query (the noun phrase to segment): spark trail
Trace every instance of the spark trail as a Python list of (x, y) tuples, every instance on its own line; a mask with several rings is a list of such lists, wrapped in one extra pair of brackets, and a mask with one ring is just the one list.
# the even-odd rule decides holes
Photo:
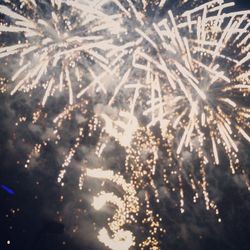
[(139, 212), (139, 201), (137, 197), (137, 193), (132, 183), (128, 183), (124, 180), (123, 176), (116, 174), (112, 171), (105, 171), (101, 169), (87, 169), (86, 175), (89, 177), (94, 178), (107, 180), (119, 186), (121, 186), (125, 194), (122, 199), (113, 193), (108, 193), (103, 191), (97, 195), (99, 196), (94, 197), (93, 205), (96, 210), (100, 210), (106, 203), (110, 203), (116, 206), (117, 209), (112, 221), (108, 224), (110, 229), (114, 235), (110, 237), (107, 229), (105, 228), (101, 229), (99, 233), (98, 238), (101, 242), (111, 249), (116, 250), (116, 249), (127, 250), (131, 247), (135, 245), (135, 239), (134, 235), (130, 231), (122, 229), (123, 225), (134, 223), (136, 222), (136, 216)]

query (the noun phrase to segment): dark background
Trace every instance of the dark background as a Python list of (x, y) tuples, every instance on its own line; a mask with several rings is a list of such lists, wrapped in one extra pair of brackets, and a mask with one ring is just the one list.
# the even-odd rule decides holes
[[(89, 213), (82, 214), (78, 210), (84, 210), (88, 205), (78, 203), (79, 194), (74, 183), (68, 183), (67, 187), (63, 189), (59, 186), (56, 180), (59, 168), (58, 162), (54, 159), (55, 149), (50, 145), (43, 151), (44, 157), (38, 161), (28, 170), (23, 167), (31, 144), (37, 140), (36, 135), (27, 131), (26, 125), (16, 127), (14, 123), (18, 121), (17, 114), (21, 112), (31, 113), (29, 106), (21, 95), (15, 98), (0, 94), (0, 161), (1, 165), (0, 178), (0, 184), (4, 184), (14, 190), (15, 194), (11, 195), (0, 188), (0, 250), (36, 250), (54, 250), (105, 249), (95, 239), (95, 233), (92, 227), (88, 227), (87, 223), (82, 224), (78, 221), (91, 219)], [(179, 250), (187, 249), (194, 250), (250, 250), (250, 195), (243, 184), (241, 185), (223, 168), (215, 185), (218, 190), (218, 203), (221, 213), (222, 223), (217, 223), (214, 215), (204, 211), (204, 208), (198, 205), (190, 208), (184, 215), (170, 211), (165, 211), (172, 216), (166, 223), (167, 233), (162, 242), (162, 249)], [(250, 151), (250, 147), (246, 145), (243, 153), (243, 167), (248, 168), (248, 155)], [(250, 1), (236, 0), (236, 8), (241, 9), (250, 8)], [(80, 233), (72, 233), (73, 225), (81, 224), (81, 228)], [(60, 201), (60, 196), (64, 194), (64, 202)], [(70, 212), (72, 216), (67, 216), (65, 211)]]

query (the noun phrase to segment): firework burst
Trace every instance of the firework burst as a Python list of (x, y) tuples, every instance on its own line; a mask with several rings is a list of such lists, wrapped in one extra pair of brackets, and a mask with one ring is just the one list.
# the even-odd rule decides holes
[(41, 104), (44, 106), (49, 96), (63, 91), (68, 93), (70, 105), (74, 102), (75, 93), (84, 93), (93, 94), (95, 91), (106, 92), (105, 87), (99, 79), (98, 74), (109, 74), (108, 61), (105, 54), (110, 51), (113, 47), (111, 39), (107, 39), (106, 32), (114, 32), (117, 27), (112, 17), (103, 14), (92, 6), (98, 3), (88, 3), (85, 1), (53, 1), (48, 2), (40, 1), (21, 1), (17, 4), (5, 1), (6, 5), (0, 5), (0, 12), (4, 17), (3, 21), (0, 27), (0, 32), (5, 43), (1, 44), (0, 56), (5, 66), (3, 70), (11, 79), (16, 84), (10, 93), (13, 94), (20, 90), (26, 92), (30, 92), (33, 88), (41, 87), (45, 89), (45, 93)]
[[(236, 140), (241, 134), (248, 142), (250, 138), (246, 131), (249, 125), (249, 108), (247, 104), (249, 93), (247, 66), (249, 59), (249, 47), (247, 42), (249, 38), (249, 11), (223, 13), (224, 9), (231, 7), (234, 3), (225, 3), (221, 1), (211, 1), (192, 10), (184, 12), (176, 21), (170, 10), (167, 18), (154, 25), (155, 32), (158, 36), (160, 45), (155, 48), (159, 51), (157, 60), (143, 51), (138, 54), (138, 58), (143, 58), (149, 67), (147, 72), (160, 81), (160, 86), (168, 85), (166, 88), (162, 87), (157, 89), (157, 83), (150, 102), (151, 107), (143, 113), (147, 115), (150, 114), (152, 118), (150, 125), (159, 122), (163, 131), (163, 136), (168, 135), (168, 128), (172, 134), (174, 130), (181, 135), (176, 151), (179, 155), (185, 147), (192, 151), (199, 151), (193, 139), (199, 140), (198, 145), (205, 148), (208, 142), (212, 152), (213, 164), (219, 164), (218, 147), (224, 148), (230, 160), (233, 174), (234, 170), (231, 162), (238, 163), (236, 154), (239, 150), (236, 144)], [(170, 110), (168, 98), (172, 101), (172, 105), (174, 109)], [(208, 129), (209, 138), (205, 137)]]
[[(119, 167), (114, 167), (113, 171), (82, 166), (79, 181), (79, 189), (83, 188), (85, 178), (95, 178), (107, 182), (115, 183), (122, 188), (124, 195), (119, 198), (116, 193), (103, 191), (93, 198), (93, 207), (99, 211), (107, 202), (115, 206), (114, 218), (99, 233), (98, 239), (111, 249), (128, 249), (138, 243), (141, 249), (161, 249), (158, 235), (165, 232), (160, 225), (161, 217), (152, 210), (160, 202), (159, 191), (161, 180), (180, 196), (179, 209), (182, 214), (185, 209), (184, 182), (188, 183), (194, 192), (193, 199), (194, 204), (202, 196), (207, 210), (213, 209), (219, 217), (219, 211), (214, 201), (210, 199), (207, 173), (207, 169), (213, 165), (220, 165), (222, 158), (227, 157), (231, 172), (245, 175), (239, 164), (239, 142), (243, 139), (250, 143), (249, 128), (250, 109), (249, 104), (249, 62), (250, 58), (249, 45), (250, 11), (230, 11), (234, 4), (226, 3), (222, 0), (214, 0), (188, 10), (166, 11), (167, 1), (135, 1), (97, 0), (90, 4), (83, 0), (51, 1), (45, 13), (39, 1), (21, 1), (18, 8), (6, 1), (6, 6), (1, 6), (0, 11), (6, 18), (5, 24), (0, 27), (2, 34), (14, 33), (18, 38), (16, 43), (1, 47), (0, 54), (7, 67), (17, 54), (21, 58), (16, 63), (18, 70), (11, 75), (12, 81), (17, 81), (12, 94), (19, 90), (29, 91), (40, 85), (44, 87), (45, 93), (41, 104), (45, 105), (48, 96), (53, 95), (59, 91), (68, 91), (70, 104), (77, 100), (76, 104), (65, 107), (64, 111), (54, 119), (55, 129), (53, 135), (57, 145), (62, 138), (60, 132), (64, 133), (63, 124), (69, 120), (80, 120), (75, 115), (76, 111), (81, 114), (81, 121), (74, 141), (64, 158), (58, 181), (63, 186), (65, 173), (81, 144), (88, 144), (94, 136), (95, 155), (105, 163), (107, 147), (114, 142), (122, 149), (125, 158), (122, 171), (118, 174)], [(138, 223), (150, 228), (141, 241), (137, 241), (131, 230), (125, 230), (126, 223), (131, 225)], [(41, 149), (41, 144), (36, 144), (28, 160)], [(100, 92), (104, 94), (106, 98), (94, 98)], [(198, 172), (191, 166), (198, 162)], [(37, 122), (37, 116), (35, 112), (33, 117)]]
[[(134, 30), (139, 37), (135, 49), (127, 48), (132, 58), (130, 64), (124, 67), (127, 71), (122, 77), (122, 88), (132, 90), (128, 96), (128, 111), (138, 118), (144, 116), (144, 123), (149, 129), (159, 124), (162, 136), (168, 145), (166, 149), (169, 159), (167, 164), (172, 170), (163, 176), (169, 183), (169, 173), (178, 176), (181, 212), (184, 212), (184, 200), (183, 179), (185, 172), (183, 166), (189, 164), (185, 156), (190, 152), (194, 159), (198, 158), (200, 167), (199, 178), (191, 173), (187, 175), (194, 190), (199, 187), (206, 202), (206, 209), (213, 208), (218, 215), (218, 208), (209, 197), (206, 169), (208, 165), (219, 165), (224, 153), (227, 157), (232, 174), (239, 173), (245, 175), (245, 171), (239, 167), (239, 141), (243, 139), (249, 142), (249, 87), (249, 11), (227, 12), (235, 4), (215, 0), (175, 15), (170, 9), (160, 21), (152, 21), (152, 28), (136, 26)], [(166, 1), (161, 1), (159, 7), (163, 7)], [(194, 203), (199, 195), (195, 191)], [(124, 40), (128, 40), (130, 33), (129, 33)], [(246, 183), (249, 188), (247, 179)]]

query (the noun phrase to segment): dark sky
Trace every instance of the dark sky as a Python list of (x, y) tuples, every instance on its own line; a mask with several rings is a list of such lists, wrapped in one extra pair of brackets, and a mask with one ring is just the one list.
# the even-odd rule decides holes
[[(17, 128), (14, 124), (17, 120), (17, 114), (23, 113), (31, 115), (31, 105), (25, 101), (25, 96), (11, 97), (5, 94), (0, 94), (0, 161), (1, 165), (0, 176), (0, 185), (4, 185), (12, 189), (16, 193), (12, 195), (0, 188), (0, 250), (62, 250), (105, 249), (95, 239), (94, 227), (90, 222), (94, 220), (89, 205), (83, 197), (83, 202), (79, 202), (80, 193), (77, 189), (77, 178), (75, 173), (70, 173), (66, 180), (67, 186), (64, 188), (60, 188), (56, 180), (60, 166), (54, 156), (58, 153), (50, 144), (42, 151), (42, 155), (28, 171), (23, 165), (32, 145), (41, 139), (34, 132), (30, 131), (27, 124), (21, 125)], [(166, 218), (164, 222), (167, 229), (167, 234), (162, 240), (162, 249), (179, 250), (250, 250), (250, 195), (243, 184), (241, 185), (223, 168), (214, 174), (218, 176), (215, 187), (218, 195), (217, 202), (221, 212), (222, 223), (217, 223), (214, 215), (210, 212), (206, 212), (202, 205), (188, 207), (184, 216), (176, 212), (170, 205), (162, 210)], [(236, 7), (240, 9), (250, 8), (250, 1), (244, 0), (236, 0)], [(248, 169), (248, 154), (250, 147), (246, 145), (243, 154), (243, 166)], [(80, 226), (80, 231), (74, 234), (71, 230), (76, 226)], [(60, 195), (64, 195), (64, 202), (60, 201)], [(80, 211), (88, 211), (84, 214)]]

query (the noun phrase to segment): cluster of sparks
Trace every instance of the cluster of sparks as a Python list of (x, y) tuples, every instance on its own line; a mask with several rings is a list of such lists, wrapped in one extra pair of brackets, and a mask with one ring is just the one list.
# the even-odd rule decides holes
[[(59, 131), (65, 121), (73, 119), (72, 114), (77, 110), (88, 123), (88, 138), (98, 135), (99, 141), (96, 146), (96, 155), (102, 159), (111, 137), (123, 148), (125, 153), (124, 174), (101, 168), (94, 169), (83, 167), (79, 180), (79, 188), (83, 188), (85, 178), (94, 178), (114, 183), (122, 188), (124, 194), (122, 198), (111, 192), (102, 191), (93, 200), (93, 207), (98, 210), (108, 203), (116, 206), (116, 212), (106, 228), (100, 230), (98, 239), (111, 249), (128, 249), (138, 243), (133, 233), (122, 228), (127, 224), (144, 224), (150, 227), (149, 235), (137, 245), (142, 249), (160, 249), (160, 243), (156, 235), (166, 232), (161, 226), (161, 216), (153, 211), (152, 198), (156, 204), (160, 201), (156, 174), (162, 176), (164, 183), (179, 192), (181, 213), (185, 211), (183, 180), (188, 178), (194, 193), (193, 200), (195, 204), (199, 197), (203, 196), (207, 210), (213, 209), (218, 216), (219, 211), (214, 201), (210, 199), (206, 171), (207, 167), (221, 164), (220, 159), (226, 155), (232, 174), (240, 173), (247, 177), (239, 163), (240, 139), (250, 142), (249, 129), (250, 108), (249, 104), (250, 84), (249, 67), (250, 55), (249, 10), (232, 12), (233, 2), (226, 3), (222, 0), (214, 0), (183, 11), (182, 8), (175, 13), (168, 9), (168, 1), (96, 0), (51, 0), (47, 2), (36, 0), (20, 0), (18, 5), (12, 1), (4, 0), (5, 5), (0, 5), (0, 13), (4, 18), (0, 26), (0, 34), (4, 41), (0, 48), (0, 58), (3, 62), (1, 85), (5, 76), (10, 84), (1, 88), (5, 91), (14, 85), (11, 94), (21, 91), (32, 93), (35, 88), (40, 87), (44, 89), (41, 106), (45, 106), (49, 96), (58, 96), (60, 92), (68, 94), (69, 105), (54, 120), (55, 127), (54, 136), (56, 143), (61, 139)], [(57, 181), (62, 184), (67, 169), (80, 145), (86, 141), (86, 128), (80, 127), (74, 144), (66, 155)], [(198, 161), (200, 170), (198, 174), (187, 167), (191, 158)], [(27, 161), (27, 167), (33, 156), (40, 153), (42, 144), (36, 144)], [(33, 123), (37, 123), (42, 113), (42, 109), (33, 114)], [(164, 166), (159, 166), (162, 155), (167, 159)], [(176, 177), (178, 186), (173, 188), (171, 180)], [(137, 219), (141, 213), (145, 213), (142, 220)], [(180, 4), (185, 6), (187, 0)], [(245, 178), (249, 191), (250, 186)]]
[(102, 242), (108, 247), (112, 249), (118, 249), (125, 250), (130, 247), (135, 245), (134, 235), (129, 231), (125, 231), (122, 227), (132, 221), (136, 221), (134, 215), (139, 214), (139, 202), (137, 197), (137, 193), (132, 183), (127, 183), (121, 175), (116, 174), (112, 171), (104, 171), (100, 169), (87, 169), (87, 176), (89, 177), (108, 180), (114, 183), (119, 186), (121, 186), (125, 194), (122, 199), (113, 193), (109, 193), (102, 191), (98, 196), (94, 197), (93, 205), (96, 210), (100, 210), (105, 204), (105, 203), (109, 203), (114, 205), (118, 208), (112, 220), (108, 225), (110, 229), (114, 234), (111, 238), (109, 235), (108, 230), (104, 228), (100, 230), (98, 238)]

